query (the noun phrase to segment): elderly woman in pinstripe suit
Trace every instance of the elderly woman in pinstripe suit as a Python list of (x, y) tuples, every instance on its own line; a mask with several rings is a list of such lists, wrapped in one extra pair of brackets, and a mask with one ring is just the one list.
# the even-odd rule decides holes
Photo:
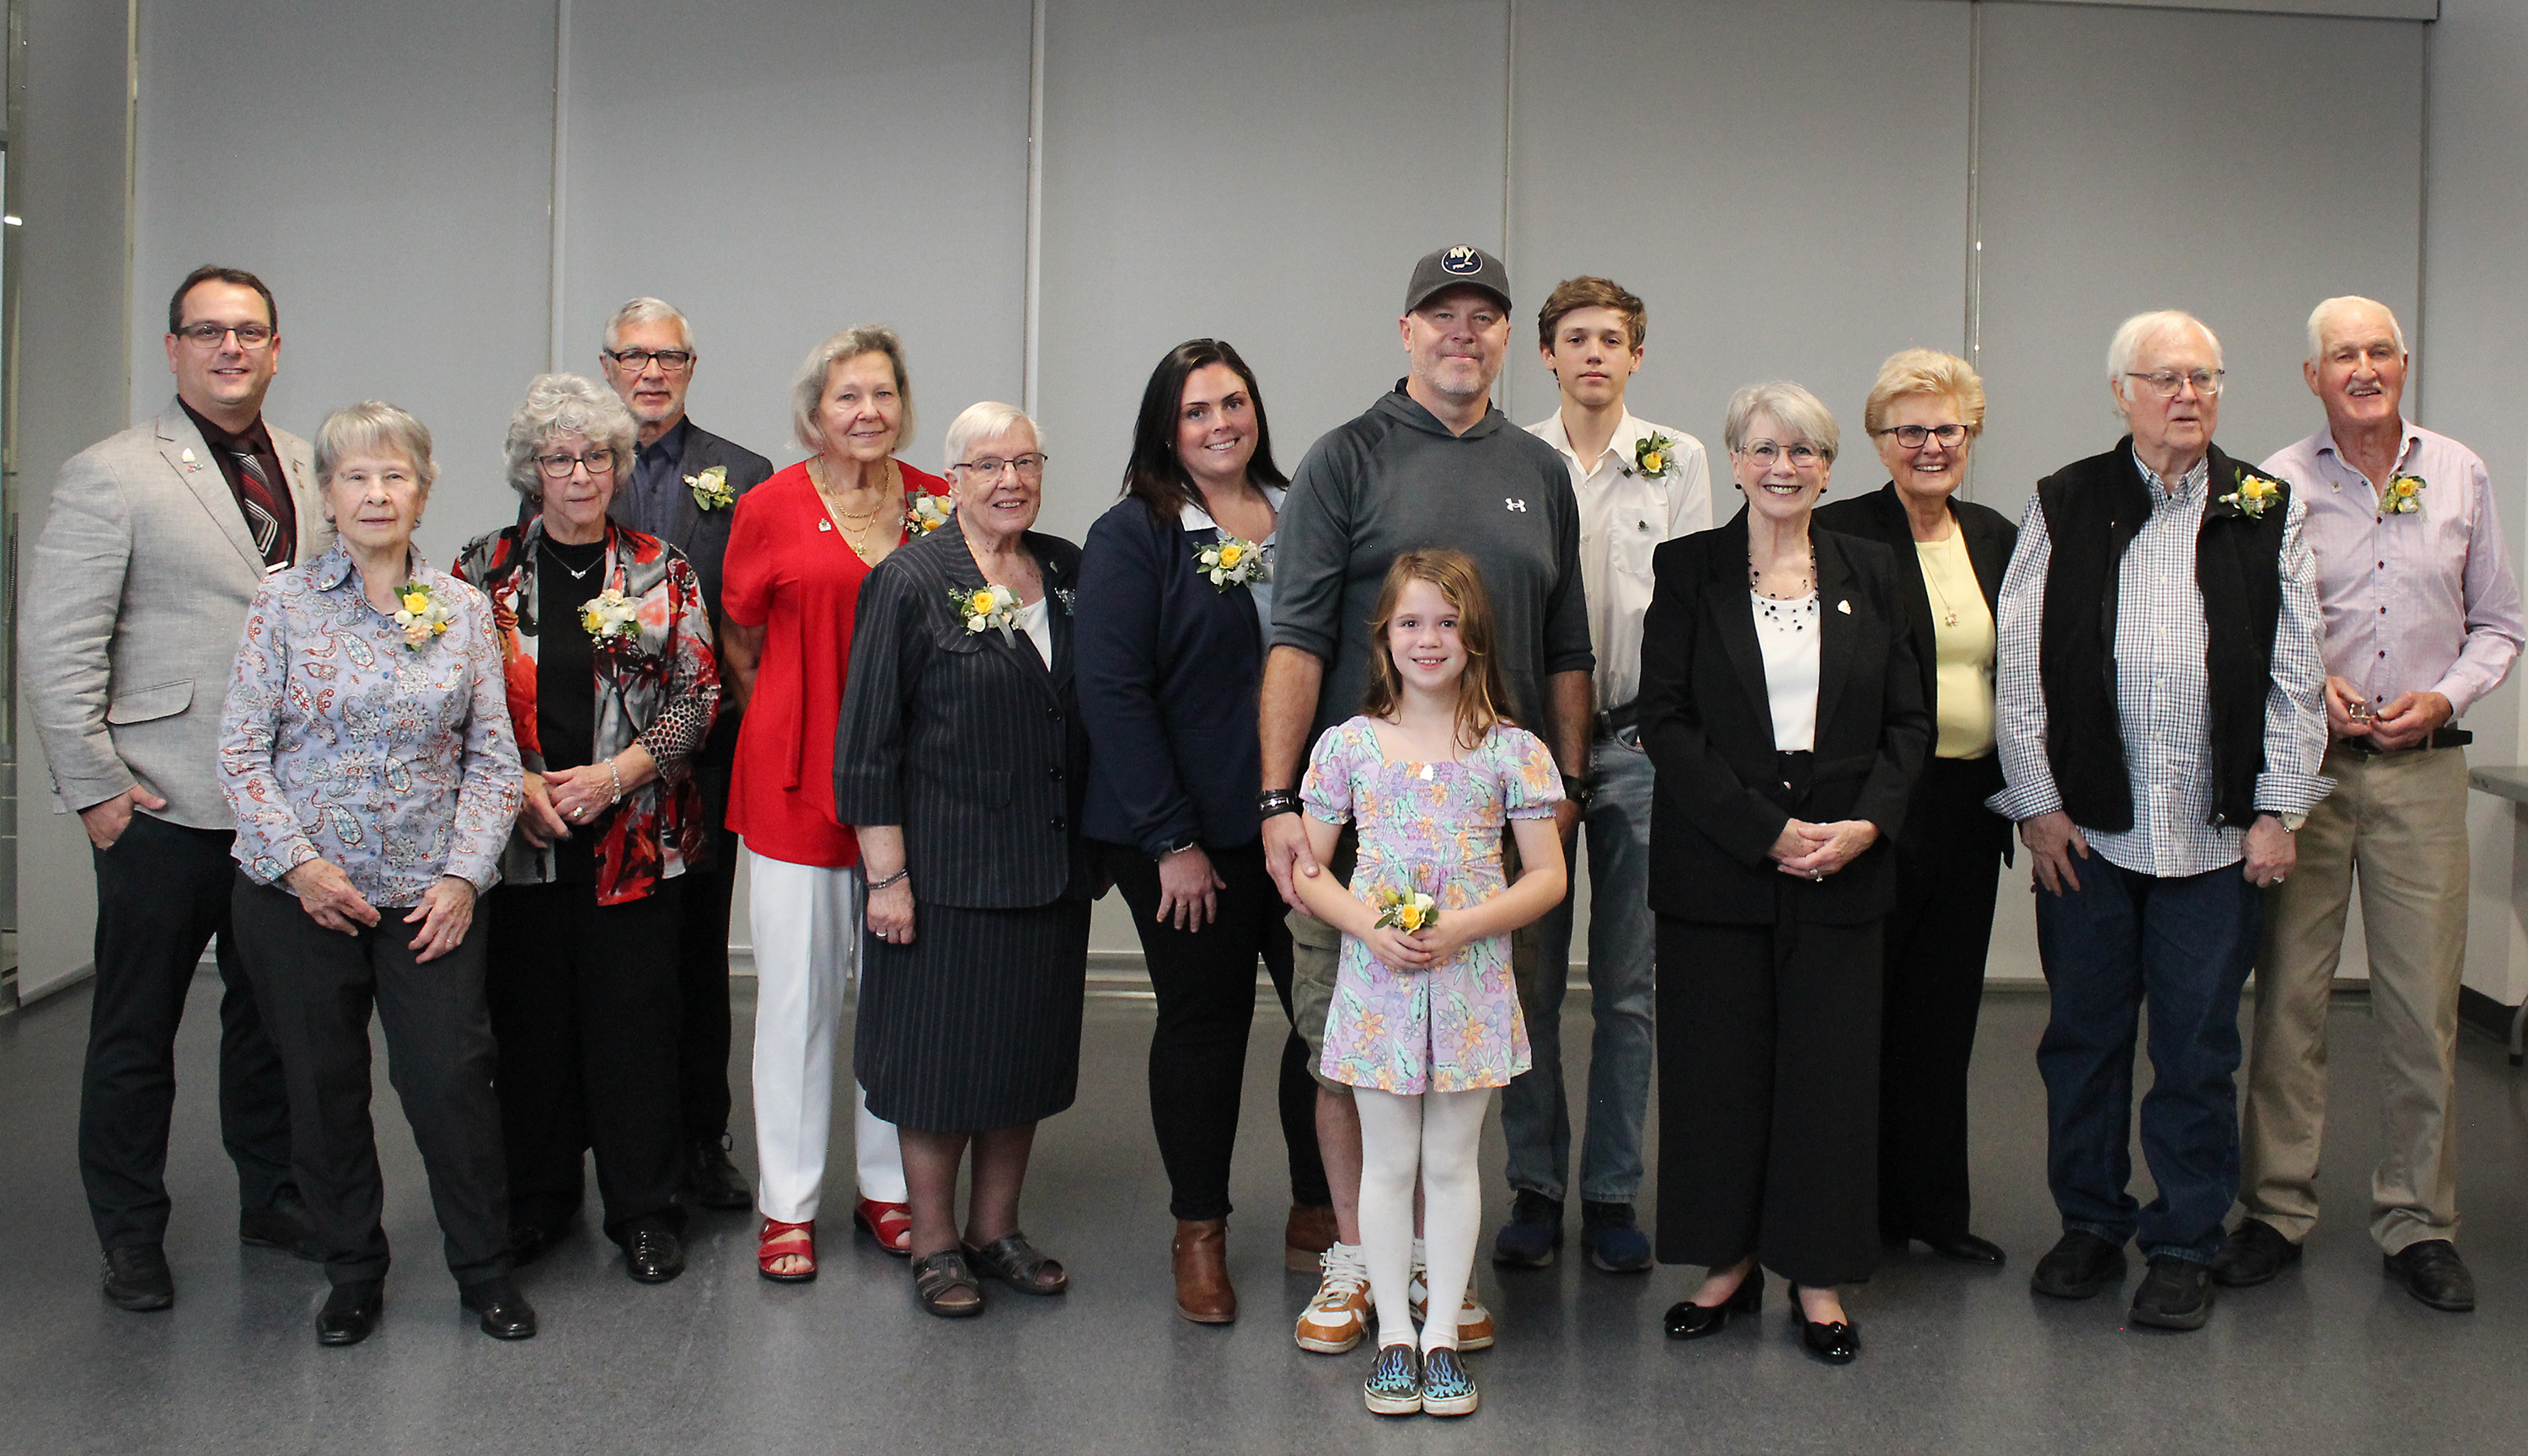
[[(868, 881), (867, 935), (854, 1062), (872, 1113), (899, 1127), (913, 1218), (911, 1248), (918, 1300), (935, 1316), (971, 1316), (982, 1310), (981, 1274), (1032, 1294), (1063, 1293), (1068, 1275), (1018, 1228), (1018, 1204), (1037, 1120), (1069, 1108), (1076, 1094), (1092, 867), (1078, 826), (1088, 752), (1074, 686), (1071, 606), (1080, 554), (1074, 543), (1034, 533), (1045, 458), (1034, 423), (1014, 406), (979, 402), (950, 425), (945, 451), (957, 505), (951, 521), (880, 561), (863, 585), (835, 757), (836, 816), (856, 827)], [(959, 1171), (971, 1148), (973, 1184), (962, 1236), (953, 1207)]]

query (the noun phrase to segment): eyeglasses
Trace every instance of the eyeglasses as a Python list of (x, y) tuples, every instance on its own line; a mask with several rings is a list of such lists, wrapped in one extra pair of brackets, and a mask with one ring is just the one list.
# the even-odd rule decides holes
[(2173, 371), (2143, 372), (2127, 371), (2127, 377), (2144, 381), (2155, 393), (2164, 398), (2176, 397), (2182, 386), (2190, 384), (2197, 395), (2210, 396), (2220, 393), (2226, 370), (2195, 370), (2184, 375)]
[(1895, 438), (1902, 446), (1909, 449), (1919, 449), (1929, 440), (1935, 439), (1943, 448), (1955, 447), (1969, 434), (1968, 427), (1952, 423), (1931, 427), (1913, 425), (1895, 427), (1879, 431), (1879, 436)]
[(643, 371), (654, 361), (667, 374), (685, 373), (692, 365), (697, 355), (687, 350), (654, 350), (631, 348), (627, 349), (603, 351), (606, 357), (636, 373)]
[(209, 322), (201, 322), (185, 326), (176, 331), (179, 337), (198, 348), (217, 349), (228, 336), (235, 335), (239, 348), (250, 351), (268, 346), (278, 335), (270, 325), (252, 323), (236, 326), (227, 326)]
[(585, 467), (590, 477), (609, 476), (615, 468), (615, 462), (610, 451), (588, 456), (582, 456), (558, 453), (535, 457), (535, 462), (544, 476), (549, 479), (558, 481), (570, 479), (575, 467)]
[(1048, 456), (1040, 452), (1029, 452), (1007, 458), (984, 457), (970, 461), (958, 462), (955, 468), (985, 479), (997, 479), (1005, 469), (1014, 469), (1022, 480), (1033, 480), (1040, 477)]
[(1771, 441), (1757, 441), (1737, 451), (1762, 467), (1769, 470), (1777, 460), (1786, 459), (1795, 471), (1805, 471), (1816, 468), (1828, 456), (1806, 442), (1783, 446)]

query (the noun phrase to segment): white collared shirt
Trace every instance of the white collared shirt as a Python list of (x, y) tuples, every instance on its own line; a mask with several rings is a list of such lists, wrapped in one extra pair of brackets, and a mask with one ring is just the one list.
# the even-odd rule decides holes
[[(1269, 645), (1273, 629), (1273, 560), (1277, 531), (1257, 544), (1262, 549), (1263, 563), (1260, 574), (1247, 588), (1258, 612), (1265, 639)], [(1207, 512), (1198, 487), (1188, 491), (1188, 499), (1181, 510), (1181, 528), (1188, 533), (1209, 531), (1224, 539), (1228, 535)], [(1266, 485), (1261, 487), (1278, 520), (1288, 488)]]
[[(1687, 433), (1646, 423), (1626, 411), (1601, 458), (1584, 463), (1574, 452), (1558, 411), (1527, 429), (1563, 455), (1579, 505), (1581, 529), (1580, 560), (1595, 656), (1595, 706), (1601, 711), (1631, 704), (1639, 691), (1643, 621), (1653, 593), (1652, 552), (1660, 542), (1712, 528), (1712, 507), (1708, 458), (1704, 444)], [(1656, 433), (1674, 441), (1674, 460), (1667, 474), (1655, 480), (1634, 469), (1637, 443)]]

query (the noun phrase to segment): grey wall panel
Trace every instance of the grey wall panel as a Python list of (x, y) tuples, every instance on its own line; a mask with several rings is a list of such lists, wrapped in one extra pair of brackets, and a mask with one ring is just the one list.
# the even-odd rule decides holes
[(1046, 55), (1040, 411), (1052, 442), (1045, 522), (1075, 539), (1116, 495), (1141, 388), (1163, 352), (1188, 337), (1217, 336), (1237, 345), (1260, 378), (1283, 469), (1292, 469), (1316, 435), (1362, 410), (1404, 371), (1396, 324), (1411, 264), (1427, 250), (1459, 241), (1501, 245), (1505, 24), (1503, 4), (1309, 1), (1241, 8), (1185, 7), (1161, 0), (1069, 0), (1051, 7)]
[[(2252, 461), (2307, 434), (2322, 419), (2299, 375), (2307, 311), (2323, 296), (2363, 292), (2409, 314), (2418, 288), (2422, 26), (2390, 22), (2006, 4), (1985, 8), (1982, 105), (1983, 370), (1989, 397), (1988, 429), (1976, 460), (1977, 496), (2015, 514), (2044, 473), (2112, 444), (2120, 431), (2105, 389), (2104, 350), (2117, 324), (2135, 311), (2172, 306), (2195, 312), (2223, 338), (2229, 375), (2217, 437), (2224, 447)], [(2386, 97), (2347, 122), (2344, 97)]]
[[(1722, 0), (1525, 0), (1518, 8), (1511, 265), (1523, 298), (1507, 406), (1524, 423), (1552, 413), (1558, 395), (1534, 351), (1534, 313), (1557, 280), (1586, 272), (1608, 275), (1642, 296), (1652, 316), (1647, 358), (1629, 392), (1635, 413), (1693, 432), (1717, 451), (1723, 404), (1736, 387), (1779, 376), (1817, 390), (1844, 427), (1846, 462), (1833, 481), (1838, 492), (1874, 489), (1883, 479), (1860, 429), (1861, 405), (1880, 360), (1902, 346), (1959, 349), (1964, 341), (1969, 122), (1969, 6), (1955, 2), (1889, 4), (1881, 0), (1787, 0), (1759, 7)], [(1715, 454), (1715, 513), (1734, 513), (1738, 500)]]
[(1030, 17), (1027, 0), (939, 0), (920, 6), (794, 0), (701, 8), (662, 0), (575, 0), (571, 13), (561, 367), (594, 375), (603, 323), (624, 299), (655, 293), (692, 317), (705, 351), (688, 407), (698, 421), (785, 464), (806, 453), (793, 442), (787, 392), (798, 363), (816, 341), (840, 327), (883, 321), (903, 333), (913, 373), (917, 428), (904, 452), (916, 466), (936, 472), (944, 428), (968, 402), (1018, 398), (1021, 383)]
[(143, 5), (131, 409), (153, 414), (173, 393), (161, 341), (168, 292), (194, 264), (212, 260), (255, 270), (275, 290), (283, 319), (282, 367), (266, 410), (281, 427), (308, 435), (331, 408), (378, 396), (410, 408), (433, 432), (441, 475), (418, 539), (425, 555), (445, 565), (464, 539), (515, 515), (502, 475), (501, 441), (521, 384), (544, 363), (548, 331), (549, 197), (554, 31), (553, 7), (479, 0), (389, 7), (271, 0), (240, 9), (149, 1)]

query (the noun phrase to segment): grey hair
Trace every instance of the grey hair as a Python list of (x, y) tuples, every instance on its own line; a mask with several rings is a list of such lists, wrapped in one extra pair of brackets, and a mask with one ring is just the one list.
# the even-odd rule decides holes
[(365, 400), (332, 411), (319, 426), (314, 439), (314, 468), (320, 487), (329, 484), (341, 460), (357, 453), (400, 454), (412, 465), (425, 495), (437, 477), (430, 432), (413, 414), (383, 400)]
[(1731, 396), (1725, 413), (1723, 435), (1725, 447), (1734, 454), (1747, 446), (1749, 422), (1758, 414), (1769, 415), (1783, 429), (1809, 443), (1830, 462), (1839, 451), (1839, 429), (1830, 411), (1814, 393), (1796, 383), (1776, 381), (1742, 388)]
[(675, 324), (687, 352), (699, 352), (690, 322), (680, 310), (660, 299), (646, 295), (629, 300), (616, 310), (606, 326), (602, 347), (609, 353), (619, 347), (620, 332), (626, 325), (668, 322)]
[(2307, 347), (2306, 360), (2314, 362), (2324, 354), (2323, 328), (2339, 314), (2363, 305), (2377, 308), (2387, 316), (2392, 335), (2400, 355), (2408, 352), (2401, 327), (2393, 310), (2376, 300), (2358, 295), (2341, 295), (2323, 300), (2313, 309), (2307, 321), (2306, 338)]
[(2111, 339), (2106, 360), (2108, 378), (2118, 399), (2131, 403), (2124, 385), (2144, 342), (2166, 331), (2189, 326), (2200, 331), (2211, 344), (2215, 371), (2223, 367), (2223, 350), (2217, 336), (2195, 316), (2180, 310), (2157, 310), (2136, 314), (2123, 322)]
[(531, 502), (543, 500), (542, 482), (534, 457), (556, 435), (578, 434), (610, 452), (618, 481), (632, 466), (636, 453), (637, 424), (616, 392), (579, 375), (547, 373), (531, 381), (525, 401), (511, 417), (506, 438), (507, 479), (512, 488)]
[(995, 401), (983, 401), (968, 406), (948, 427), (943, 448), (945, 470), (955, 470), (974, 443), (1001, 435), (1016, 425), (1026, 424), (1036, 442), (1035, 448), (1041, 453), (1044, 442), (1043, 433), (1034, 420), (1017, 406)]
[(812, 454), (820, 453), (826, 445), (816, 424), (816, 417), (833, 366), (867, 353), (883, 353), (892, 363), (901, 409), (896, 444), (898, 451), (915, 428), (914, 403), (902, 340), (895, 331), (883, 325), (865, 325), (842, 330), (826, 338), (809, 352), (794, 380), (792, 390), (794, 439)]

